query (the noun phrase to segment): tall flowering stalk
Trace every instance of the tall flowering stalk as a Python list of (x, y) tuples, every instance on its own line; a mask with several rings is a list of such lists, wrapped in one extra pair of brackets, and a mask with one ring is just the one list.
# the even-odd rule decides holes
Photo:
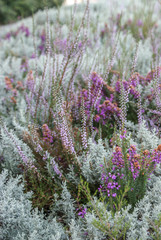
[(115, 58), (117, 53), (118, 47), (118, 42), (119, 38), (117, 38), (115, 44), (115, 46), (114, 46), (112, 54), (111, 59), (109, 59), (106, 71), (104, 75), (104, 79), (107, 80), (108, 78), (108, 76), (110, 72), (111, 71), (114, 64)]
[(60, 134), (62, 142), (63, 147), (72, 154), (75, 154), (75, 151), (72, 136), (71, 138), (71, 134), (68, 126), (67, 119), (66, 119), (63, 107), (62, 108), (59, 114), (60, 118), (60, 121), (58, 122), (58, 126), (60, 130)]
[(2, 118), (0, 116), (0, 123), (5, 133), (14, 144), (22, 160), (25, 167), (27, 167), (27, 169), (34, 169), (35, 172), (39, 175), (39, 174), (36, 167), (35, 168), (34, 164), (31, 159), (28, 158), (24, 153), (21, 148), (16, 141), (16, 140), (12, 133), (9, 132), (6, 127), (4, 123), (3, 122)]
[(138, 93), (137, 105), (137, 109), (138, 121), (140, 127), (141, 124), (143, 119), (142, 118), (142, 110), (141, 99), (141, 95), (142, 94)]
[[(156, 107), (157, 111), (161, 113), (161, 94), (160, 87), (159, 78), (161, 71), (161, 70), (158, 66), (157, 68), (153, 75), (154, 79), (155, 79), (154, 84), (154, 89), (155, 97)], [(157, 121), (159, 132), (158, 130), (158, 135), (160, 135), (160, 122), (158, 117)]]
[(121, 115), (120, 113), (121, 121), (121, 127), (122, 131), (124, 129), (127, 118), (127, 107), (126, 105), (128, 101), (128, 97), (129, 91), (130, 89), (128, 88), (126, 92), (124, 85), (123, 86), (124, 73), (123, 76), (121, 80), (120, 85), (121, 86), (120, 89), (121, 90), (120, 95), (120, 101)]
[(26, 86), (25, 85), (26, 89), (26, 91), (25, 98), (26, 96), (27, 110), (28, 120), (29, 122), (30, 116), (33, 116), (33, 106), (32, 106), (34, 95), (35, 97), (35, 82), (32, 70), (31, 69), (27, 75)]
[[(136, 45), (136, 48), (132, 63), (131, 74), (131, 76), (132, 76), (133, 76), (137, 62), (138, 55), (139, 45), (139, 41)], [(130, 79), (130, 83), (131, 85), (132, 77)]]
[(54, 159), (52, 158), (50, 161), (50, 163), (52, 166), (56, 174), (61, 178), (62, 176), (62, 174), (58, 167), (58, 166)]
[(87, 138), (86, 123), (86, 118), (84, 106), (84, 98), (82, 98), (81, 115), (82, 113), (82, 132), (81, 130), (82, 144), (84, 149), (87, 149)]

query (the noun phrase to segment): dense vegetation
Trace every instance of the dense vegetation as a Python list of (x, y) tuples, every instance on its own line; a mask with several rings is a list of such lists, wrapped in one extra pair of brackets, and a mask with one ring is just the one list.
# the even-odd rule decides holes
[(59, 10), (53, 9), (40, 11), (31, 18), (17, 22), (12, 26), (6, 26), (0, 32), (0, 163), (0, 239), (63, 240), (121, 240), (125, 239), (132, 240), (160, 240), (161, 232), (161, 170), (160, 166), (161, 160), (161, 67), (160, 63), (161, 49), (160, 41), (161, 25), (161, 6), (158, 1), (138, 0), (133, 3), (129, 0), (124, 1), (124, 5), (120, 1), (114, 0), (112, 6), (109, 1), (93, 5), (88, 3), (71, 7), (63, 7)]
[(5, 24), (11, 22), (16, 21), (18, 17), (20, 18), (24, 18), (30, 16), (37, 11), (40, 10), (44, 9), (44, 7), (52, 8), (53, 7), (60, 7), (63, 2), (63, 0), (21, 0), (0, 0), (0, 24)]

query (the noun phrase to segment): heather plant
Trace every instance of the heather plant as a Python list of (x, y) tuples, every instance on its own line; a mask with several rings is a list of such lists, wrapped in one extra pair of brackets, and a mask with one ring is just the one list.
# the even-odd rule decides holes
[[(118, 239), (121, 235), (122, 239), (159, 239), (159, 234), (158, 236), (160, 230), (159, 225), (159, 221), (158, 209), (160, 209), (159, 201), (160, 195), (158, 185), (160, 181), (158, 177), (152, 174), (151, 179), (148, 184), (148, 188), (144, 197), (144, 198), (137, 203), (132, 213), (129, 213), (131, 208), (129, 204), (128, 207), (123, 207), (126, 202), (123, 201), (124, 196), (126, 195), (126, 191), (128, 191), (128, 186), (122, 196), (119, 206), (115, 208), (115, 213), (110, 212), (108, 207), (110, 202), (105, 201), (105, 197), (102, 195), (98, 200), (96, 197), (92, 197), (89, 189), (88, 184), (81, 181), (81, 190), (85, 195), (88, 199), (88, 211), (86, 207), (81, 213), (84, 220), (88, 222), (90, 218), (90, 223), (97, 229), (104, 233), (104, 237), (109, 237), (113, 239)], [(152, 225), (151, 219), (155, 222)], [(158, 172), (158, 169), (155, 170)], [(104, 239), (103, 237), (100, 239)], [(114, 227), (117, 226), (117, 228)]]
[[(152, 28), (155, 27), (155, 21), (152, 13), (153, 13), (154, 6), (154, 2), (153, 1), (151, 2), (150, 3), (151, 6), (147, 8), (145, 7), (146, 5), (146, 1), (143, 1), (143, 3), (141, 7), (138, 9), (136, 6), (133, 8), (138, 10), (134, 11), (133, 19), (128, 21), (128, 27), (130, 30), (130, 31), (137, 40), (141, 38), (144, 40), (144, 39), (148, 38), (149, 35)], [(134, 4), (135, 6), (135, 3)]]
[[(160, 177), (155, 175), (151, 175), (151, 181), (149, 181), (147, 191), (144, 197), (136, 206), (132, 215), (132, 222), (131, 227), (127, 235), (129, 239), (137, 239), (135, 238), (142, 239), (158, 239), (155, 231), (149, 220), (152, 219), (157, 222), (158, 220), (158, 212), (160, 212), (160, 202), (159, 204), (160, 198), (160, 194), (158, 186), (159, 183), (160, 185)], [(160, 168), (156, 168), (156, 174), (160, 173)], [(138, 220), (133, 220), (136, 219)]]
[[(103, 4), (90, 5), (89, 1), (79, 6), (75, 3), (73, 7), (64, 7), (58, 11), (50, 9), (36, 14), (33, 19), (22, 20), (12, 27), (5, 27), (0, 39), (0, 56), (3, 62), (0, 66), (1, 72), (0, 91), (1, 95), (0, 110), (0, 124), (1, 128), (0, 149), (0, 170), (7, 169), (9, 172), (8, 179), (4, 181), (5, 193), (9, 194), (5, 185), (11, 179), (16, 189), (17, 181), (21, 178), (19, 185), (24, 196), (29, 196), (26, 204), (30, 204), (28, 215), (32, 224), (34, 213), (40, 224), (41, 232), (34, 224), (32, 230), (28, 230), (27, 226), (13, 234), (15, 239), (108, 239), (158, 239), (160, 228), (160, 216), (156, 208), (160, 209), (159, 196), (161, 150), (160, 133), (160, 80), (159, 49), (154, 49), (154, 34), (158, 38), (159, 30), (158, 11), (152, 13), (149, 7), (145, 7), (143, 2), (136, 1), (137, 11), (130, 14), (130, 2), (126, 0), (124, 5), (129, 9), (129, 13), (120, 12), (120, 3), (114, 0), (115, 11), (111, 13), (109, 4)], [(3, 225), (3, 239), (7, 236), (11, 239), (11, 231)], [(144, 24), (138, 23), (143, 9), (145, 14)], [(7, 225), (9, 220), (13, 212), (8, 212)], [(15, 223), (21, 221), (17, 216)], [(143, 35), (138, 38), (141, 30)], [(128, 21), (132, 16), (132, 22)]]
[[(88, 200), (88, 209), (89, 215), (93, 213), (93, 217), (92, 224), (106, 235), (112, 239), (117, 239), (121, 237), (123, 237), (123, 239), (125, 239), (125, 235), (130, 223), (126, 222), (125, 219), (125, 215), (124, 215), (127, 210), (124, 211), (122, 215), (121, 211), (120, 211), (123, 204), (123, 198), (125, 193), (126, 193), (127, 189), (126, 190), (122, 198), (118, 207), (117, 212), (118, 213), (114, 214), (108, 209), (109, 201), (107, 204), (103, 195), (102, 194), (98, 201), (97, 197), (92, 198), (89, 187), (87, 183), (85, 183), (81, 180), (80, 190), (84, 193)], [(86, 213), (87, 215), (87, 219), (88, 217), (87, 209), (86, 209), (81, 212), (83, 218), (85, 217), (86, 219)]]
[[(123, 140), (121, 144), (119, 139), (116, 139), (117, 145), (118, 145), (113, 153), (110, 161), (104, 163), (105, 166), (101, 164), (102, 169), (101, 180), (101, 184), (98, 189), (101, 194), (109, 201), (108, 206), (111, 211), (115, 211), (118, 207), (120, 203), (120, 198), (123, 197), (126, 204), (130, 204), (134, 208), (135, 204), (144, 197), (146, 190), (147, 181), (152, 173), (160, 162), (161, 161), (160, 146), (156, 149), (151, 152), (151, 153), (147, 150), (142, 150), (139, 155), (136, 151), (136, 147), (131, 145), (131, 147), (126, 139), (125, 130), (124, 133), (119, 137)], [(126, 193), (125, 195), (122, 193)]]

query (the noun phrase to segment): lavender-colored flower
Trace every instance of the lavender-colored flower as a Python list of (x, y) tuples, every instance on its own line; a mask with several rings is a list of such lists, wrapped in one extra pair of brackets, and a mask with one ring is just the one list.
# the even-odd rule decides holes
[(27, 76), (26, 87), (32, 92), (34, 88), (34, 79), (32, 70), (30, 70)]
[(45, 46), (46, 36), (45, 31), (43, 31), (40, 36), (41, 39), (41, 43), (38, 47), (38, 48), (43, 55), (45, 52)]
[(36, 58), (36, 54), (34, 52), (31, 56), (31, 59), (35, 59)]
[(114, 179), (118, 178), (114, 175), (112, 175), (112, 179), (116, 180)]
[(117, 195), (118, 194), (114, 193), (113, 192), (112, 197), (116, 197)]
[(11, 38), (12, 34), (12, 32), (10, 32), (5, 35), (5, 39), (9, 39), (8, 40)]
[(43, 159), (44, 161), (48, 159), (48, 152), (46, 151), (43, 156)]
[(57, 164), (54, 159), (51, 159), (51, 163), (54, 170), (57, 175), (61, 178), (62, 176), (62, 174), (59, 169)]
[(67, 39), (61, 40), (63, 39), (58, 39), (53, 42), (54, 46), (54, 48), (58, 51), (62, 52), (63, 53), (66, 51), (67, 47)]
[(80, 213), (79, 211), (78, 216), (81, 216), (83, 219), (84, 217), (87, 212), (87, 208), (84, 209), (80, 210)]
[(43, 151), (43, 150), (40, 144), (37, 144), (36, 147), (36, 152), (40, 152)]
[(25, 33), (25, 36), (28, 37), (30, 36), (30, 33), (29, 28), (23, 25), (21, 25), (17, 30), (13, 32), (14, 31), (9, 32), (5, 35), (5, 39), (9, 39), (8, 40), (12, 37), (11, 36), (15, 37), (20, 33)]
[(112, 161), (113, 165), (117, 166), (119, 169), (123, 168), (124, 166), (123, 153), (122, 155), (121, 148), (120, 147), (116, 147), (115, 149), (115, 153), (114, 151)]
[(29, 37), (30, 36), (30, 32), (28, 27), (26, 27), (23, 25), (21, 25), (17, 31), (16, 36), (20, 31), (23, 32), (24, 32), (26, 37)]
[(108, 176), (103, 170), (101, 177), (102, 182), (103, 180), (103, 184), (98, 188), (99, 192), (103, 192), (107, 194), (108, 197), (113, 196), (111, 197), (116, 197), (117, 193), (115, 192), (118, 191), (121, 186), (118, 184), (117, 179), (118, 177), (119, 179), (119, 175), (114, 174), (110, 172), (109, 171)]
[(137, 22), (137, 26), (140, 27), (144, 26), (143, 25), (143, 23), (141, 19), (140, 18)]
[(126, 130), (124, 130), (122, 134), (121, 136), (120, 134), (120, 137), (122, 140), (126, 138)]
[(26, 59), (25, 62), (21, 65), (20, 70), (24, 72), (27, 72), (29, 67), (28, 66), (28, 61)]
[(60, 133), (61, 138), (63, 147), (72, 154), (75, 154), (75, 150), (72, 137), (68, 126), (67, 120), (66, 120), (63, 108), (62, 107), (60, 114), (61, 120), (59, 124), (58, 125), (58, 126)]

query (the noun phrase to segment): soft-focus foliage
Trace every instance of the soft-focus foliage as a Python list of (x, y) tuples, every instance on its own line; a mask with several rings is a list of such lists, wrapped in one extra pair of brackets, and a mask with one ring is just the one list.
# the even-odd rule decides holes
[(15, 21), (18, 17), (21, 18), (27, 17), (31, 15), (40, 9), (42, 9), (45, 7), (49, 7), (49, 8), (53, 7), (57, 7), (61, 5), (63, 2), (63, 0), (47, 0), (46, 2), (42, 0), (4, 0), (0, 0), (0, 24), (6, 24), (6, 23)]

